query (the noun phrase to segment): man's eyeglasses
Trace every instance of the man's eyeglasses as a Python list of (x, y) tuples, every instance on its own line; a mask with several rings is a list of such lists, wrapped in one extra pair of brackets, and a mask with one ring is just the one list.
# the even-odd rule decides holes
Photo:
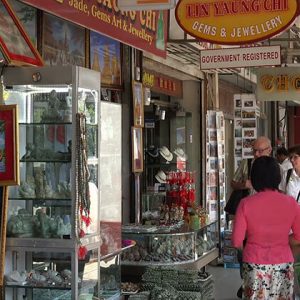
[(261, 154), (265, 151), (269, 149), (269, 147), (267, 147), (263, 149), (258, 149), (254, 148), (252, 149), (253, 153), (259, 152), (257, 153)]
[(290, 161), (295, 160), (300, 157), (298, 154), (294, 154), (289, 157)]

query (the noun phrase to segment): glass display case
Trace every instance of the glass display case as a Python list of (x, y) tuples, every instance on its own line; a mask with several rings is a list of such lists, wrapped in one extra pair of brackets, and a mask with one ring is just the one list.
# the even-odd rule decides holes
[(204, 266), (210, 261), (218, 257), (218, 249), (216, 248), (218, 240), (218, 233), (217, 222), (213, 222), (207, 224), (196, 230), (193, 230), (184, 226), (178, 228), (172, 227), (166, 227), (166, 228), (151, 226), (135, 226), (123, 228), (123, 237), (129, 239), (135, 240), (137, 245), (122, 253), (122, 266), (128, 266), (132, 265), (136, 266), (159, 265), (182, 265), (190, 263), (196, 263), (197, 267), (200, 268)]
[[(98, 249), (90, 249), (84, 260), (78, 260), (76, 254), (66, 250), (59, 249), (55, 252), (46, 252), (44, 248), (27, 251), (21, 247), (7, 252), (7, 258), (11, 263), (11, 270), (6, 272), (5, 277), (5, 288), (6, 292), (5, 299), (37, 299), (50, 300), (57, 299), (70, 300), (75, 299), (72, 295), (72, 279), (77, 278), (76, 284), (80, 297), (88, 297), (88, 295), (99, 295), (98, 285), (99, 267), (99, 256)], [(77, 261), (78, 268), (75, 274), (75, 262)]]
[(20, 185), (9, 189), (7, 228), (7, 253), (5, 271), (6, 292), (7, 299), (79, 299), (100, 296), (100, 192), (99, 185), (100, 179), (100, 117), (100, 73), (75, 66), (40, 67), (8, 68), (3, 73), (6, 104), (18, 104), (19, 130)]

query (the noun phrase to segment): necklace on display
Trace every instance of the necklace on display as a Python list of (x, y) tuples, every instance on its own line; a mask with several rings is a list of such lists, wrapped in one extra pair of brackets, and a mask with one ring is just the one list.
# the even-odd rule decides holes
[[(75, 207), (75, 232), (78, 243), (80, 244), (80, 238), (85, 237), (85, 230), (90, 224), (90, 202), (89, 185), (88, 183), (90, 175), (88, 167), (88, 161), (86, 133), (86, 116), (82, 113), (76, 113), (76, 132), (75, 167), (76, 176), (75, 185), (76, 192)], [(80, 250), (86, 254), (82, 249), (78, 249)]]

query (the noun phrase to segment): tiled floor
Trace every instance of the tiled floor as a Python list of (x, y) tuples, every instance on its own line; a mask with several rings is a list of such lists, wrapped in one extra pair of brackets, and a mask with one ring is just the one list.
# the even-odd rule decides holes
[(212, 274), (215, 282), (215, 300), (235, 300), (240, 298), (237, 298), (236, 293), (242, 283), (239, 272), (239, 269), (225, 269), (224, 266), (212, 266), (210, 264), (207, 268), (207, 271)]

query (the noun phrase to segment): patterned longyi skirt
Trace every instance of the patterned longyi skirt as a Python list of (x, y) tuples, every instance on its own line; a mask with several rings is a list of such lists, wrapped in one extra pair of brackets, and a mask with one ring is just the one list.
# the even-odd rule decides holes
[(267, 265), (247, 263), (243, 263), (243, 286), (244, 290), (243, 299), (248, 300), (293, 300), (294, 278), (294, 270), (293, 263), (288, 263)]

